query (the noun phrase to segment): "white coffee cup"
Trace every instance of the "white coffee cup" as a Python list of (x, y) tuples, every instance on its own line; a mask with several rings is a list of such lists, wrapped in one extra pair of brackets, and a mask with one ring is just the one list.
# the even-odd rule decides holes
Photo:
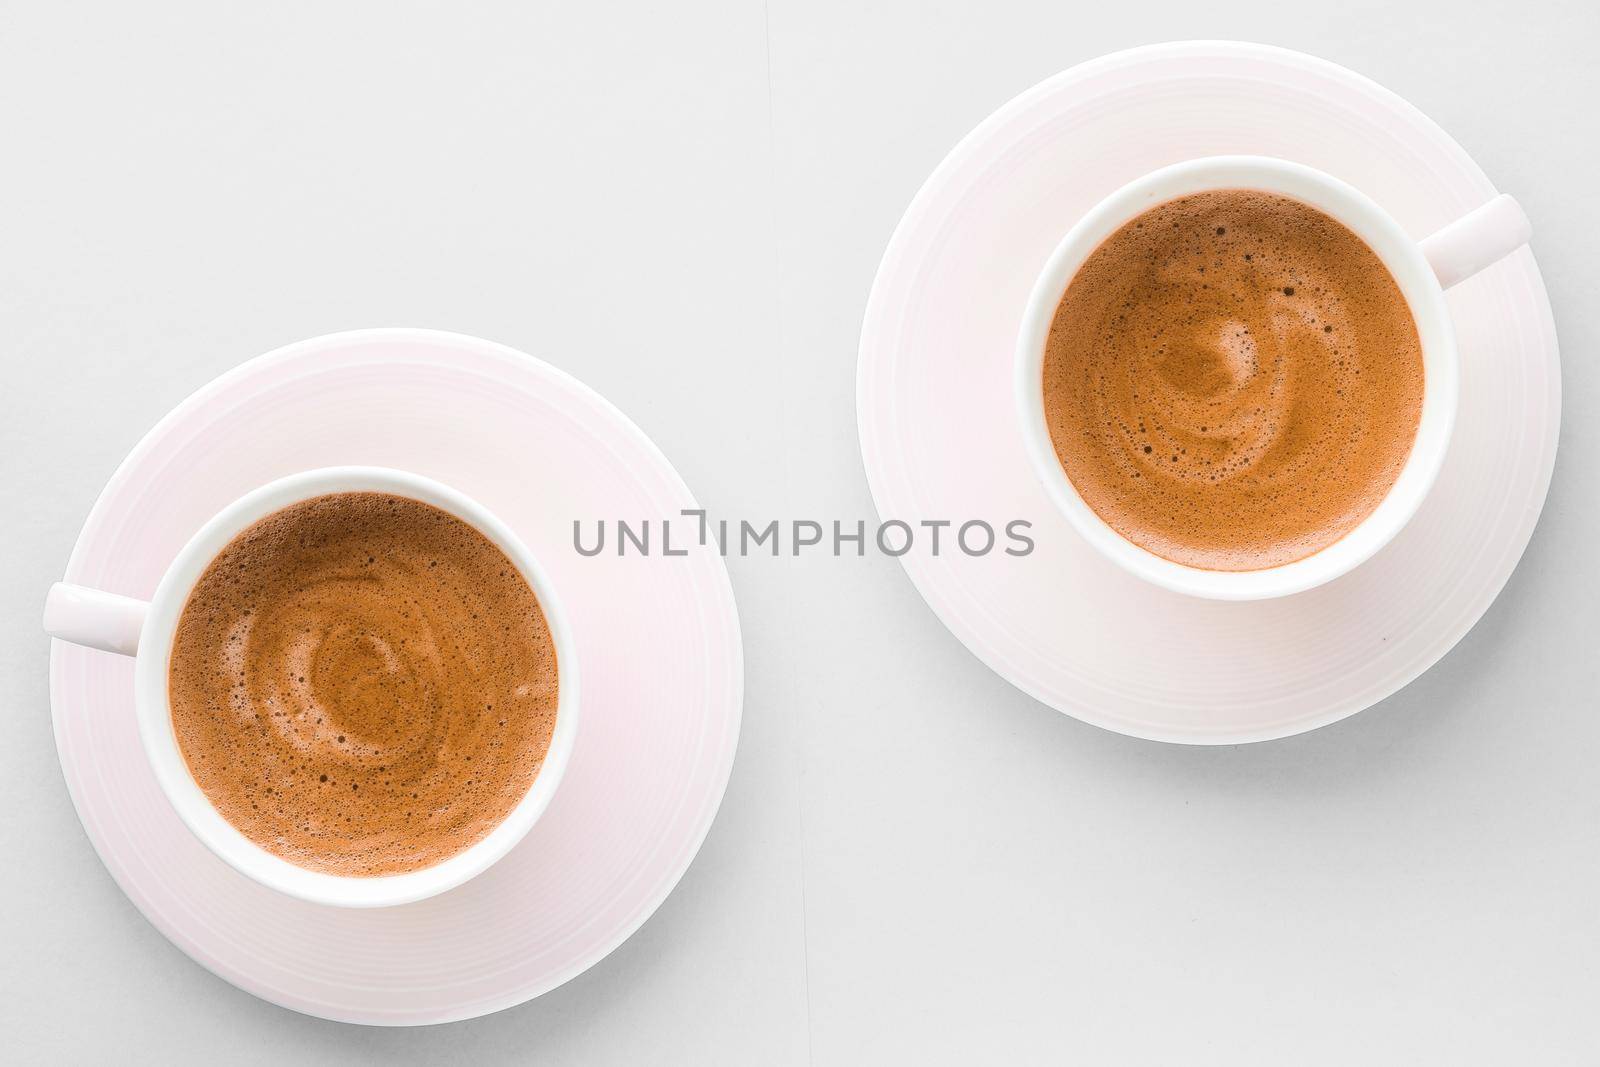
[[(1050, 256), (1031, 293), (1023, 315), (1015, 360), (1015, 391), (1027, 453), (1051, 500), (1085, 539), (1110, 560), (1154, 585), (1185, 594), (1221, 600), (1249, 600), (1282, 596), (1314, 588), (1352, 570), (1391, 540), (1416, 512), (1436, 479), (1446, 454), (1458, 406), (1459, 355), (1443, 291), (1495, 263), (1527, 242), (1531, 227), (1514, 199), (1501, 195), (1419, 243), (1373, 200), (1346, 183), (1312, 168), (1272, 157), (1218, 156), (1179, 163), (1148, 174), (1114, 191), (1073, 226)], [(1425, 380), (1421, 416), (1412, 450), (1394, 485), (1372, 514), (1341, 539), (1306, 558), (1266, 569), (1237, 572), (1212, 571), (1172, 562), (1130, 542), (1106, 524), (1081, 498), (1060, 464), (1047, 428), (1042, 385), (1046, 341), (1054, 315), (1067, 286), (1093, 251), (1121, 226), (1158, 204), (1202, 191), (1239, 188), (1272, 192), (1307, 203), (1344, 224), (1371, 248), (1393, 276), (1413, 315), (1421, 343)]]
[[(135, 709), (144, 750), (160, 787), (185, 824), (211, 850), (237, 870), (265, 886), (311, 902), (351, 907), (378, 907), (413, 902), (454, 888), (488, 868), (521, 840), (547, 808), (571, 757), (578, 725), (579, 673), (573, 638), (555, 593), (535, 558), (511, 530), (475, 501), (435, 481), (397, 470), (352, 466), (318, 469), (278, 479), (238, 499), (203, 525), (173, 559), (149, 602), (65, 583), (54, 584), (47, 598), (43, 628), (54, 638), (135, 658)], [(327, 493), (376, 491), (412, 498), (445, 510), (480, 531), (505, 553), (531, 586), (547, 620), (560, 671), (556, 722), (545, 759), (528, 792), (501, 823), (476, 844), (435, 865), (406, 873), (373, 877), (349, 877), (308, 870), (278, 857), (248, 839), (215, 809), (193, 778), (176, 740), (168, 697), (168, 666), (178, 621), (191, 591), (207, 566), (233, 537), (258, 519), (297, 502)]]

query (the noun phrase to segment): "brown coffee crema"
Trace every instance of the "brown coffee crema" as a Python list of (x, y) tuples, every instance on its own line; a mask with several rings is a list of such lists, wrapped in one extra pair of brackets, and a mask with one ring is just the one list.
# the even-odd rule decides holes
[(444, 861), (483, 839), (522, 800), (539, 771), (557, 718), (558, 668), (551, 633), (531, 587), (503, 552), (474, 527), (429, 504), (390, 494), (358, 492), (322, 496), (281, 509), (238, 534), (211, 562), (188, 598), (179, 622), (169, 666), (169, 692), (176, 739), (195, 781), (221, 814), (257, 845), (303, 868), (339, 875), (370, 876), (409, 872)]
[(1117, 230), (1096, 249), (1074, 276), (1056, 311), (1046, 345), (1042, 386), (1046, 421), (1060, 464), (1082, 498), (1112, 529), (1139, 546), (1179, 564), (1220, 571), (1248, 571), (1294, 562), (1333, 544), (1373, 512), (1399, 476), (1416, 436), (1425, 385), (1421, 348), (1411, 311), (1387, 268), (1361, 239), (1327, 214), (1291, 198), (1236, 188), (1199, 193), (1158, 205)]

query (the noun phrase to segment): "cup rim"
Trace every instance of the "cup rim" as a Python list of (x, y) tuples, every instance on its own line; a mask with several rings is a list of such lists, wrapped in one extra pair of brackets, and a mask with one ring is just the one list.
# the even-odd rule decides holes
[[(1413, 518), (1441, 469), (1455, 420), (1459, 388), (1458, 353), (1442, 287), (1417, 242), (1380, 205), (1351, 185), (1307, 165), (1267, 156), (1229, 155), (1197, 158), (1154, 170), (1114, 190), (1071, 227), (1049, 256), (1032, 289), (1021, 320), (1014, 363), (1014, 387), (1026, 453), (1049, 497), (1080, 535), (1111, 561), (1153, 585), (1188, 595), (1217, 600), (1254, 600), (1290, 595), (1319, 586), (1351, 571), (1387, 544)], [(1045, 346), (1054, 313), (1069, 283), (1090, 254), (1119, 227), (1156, 205), (1192, 193), (1225, 188), (1254, 189), (1291, 197), (1328, 214), (1355, 232), (1374, 252), (1396, 282), (1412, 314), (1421, 343), (1425, 382), (1422, 408), (1411, 450), (1396, 481), (1375, 510), (1339, 540), (1298, 561), (1252, 571), (1212, 571), (1171, 561), (1129, 541), (1103, 521), (1080, 496), (1057, 457), (1045, 418), (1042, 385)]]
[[(563, 608), (542, 566), (514, 532), (481, 504), (440, 482), (402, 470), (372, 466), (336, 466), (304, 471), (271, 481), (230, 503), (200, 527), (173, 559), (153, 594), (135, 661), (135, 705), (141, 742), (163, 793), (187, 827), (210, 850), (236, 870), (264, 886), (312, 903), (359, 908), (390, 906), (418, 901), (457, 887), (492, 866), (522, 840), (549, 805), (571, 759), (579, 722), (579, 667), (573, 637)], [(541, 767), (521, 800), (483, 839), (437, 864), (404, 873), (371, 877), (336, 875), (300, 867), (256, 845), (220, 814), (194, 780), (173, 731), (168, 684), (168, 665), (177, 625), (195, 583), (219, 551), (250, 523), (294, 503), (332, 492), (384, 491), (433, 505), (472, 525), (501, 549), (532, 587), (550, 631), (559, 669), (556, 721)]]

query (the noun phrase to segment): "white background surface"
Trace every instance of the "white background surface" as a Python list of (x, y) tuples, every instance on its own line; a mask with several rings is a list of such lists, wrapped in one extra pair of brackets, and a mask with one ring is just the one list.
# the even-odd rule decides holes
[[(1600, 729), (1597, 660), (1595, 267), (1596, 10), (1589, 4), (969, 3), (729, 3), (676, 5), (0, 4), (0, 459), (8, 492), (0, 663), (11, 726), (0, 752), (0, 1042), (21, 1061), (272, 1062), (803, 1063), (1589, 1063), (1600, 1049)], [(1375, 78), (1429, 113), (1529, 210), (1563, 345), (1565, 404), (1561, 452), (1544, 519), (1508, 588), (1480, 625), (1437, 668), (1381, 706), (1312, 735), (1258, 746), (1195, 750), (1129, 740), (1057, 715), (996, 679), (943, 630), (890, 559), (730, 560), (744, 625), (749, 684), (740, 753), (724, 807), (699, 859), (656, 917), (604, 963), (539, 1001), (477, 1021), (408, 1032), (365, 1029), (300, 1017), (230, 988), (169, 946), (120, 895), (79, 829), (54, 756), (39, 609), (99, 488), (142, 433), (193, 388), (251, 355), (312, 334), (368, 325), (425, 325), (477, 334), (541, 355), (604, 392), (660, 443), (709, 510), (732, 517), (872, 518), (854, 435), (854, 362), (861, 313), (878, 257), (904, 205), (945, 151), (992, 108), (1056, 70), (1118, 47), (1189, 37), (1248, 38), (1310, 51)]]

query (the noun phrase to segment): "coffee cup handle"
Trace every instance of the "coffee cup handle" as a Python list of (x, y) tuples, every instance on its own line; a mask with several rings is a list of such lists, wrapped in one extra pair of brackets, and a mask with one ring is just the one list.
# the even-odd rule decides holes
[(1531, 238), (1531, 224), (1517, 201), (1509, 195), (1502, 194), (1421, 241), (1421, 249), (1443, 288), (1448, 289), (1480, 272), (1523, 246)]
[(44, 614), (44, 629), (49, 636), (94, 649), (130, 656), (137, 654), (140, 636), (149, 608), (148, 602), (86, 587), (60, 582), (53, 584), (47, 596)]

